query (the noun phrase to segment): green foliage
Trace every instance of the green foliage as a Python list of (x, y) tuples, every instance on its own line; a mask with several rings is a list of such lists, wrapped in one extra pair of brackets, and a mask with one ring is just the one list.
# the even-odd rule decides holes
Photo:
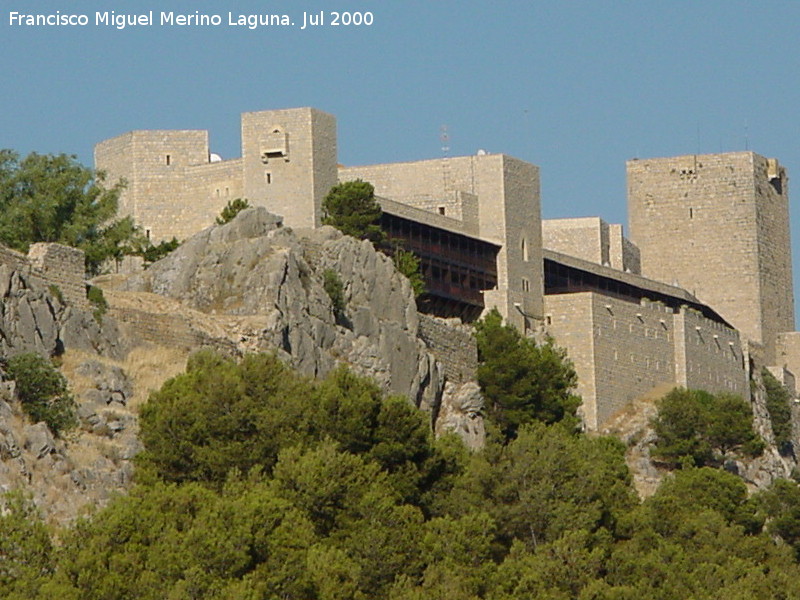
[(620, 518), (636, 503), (630, 485), (630, 477), (624, 461), (624, 447), (618, 441), (607, 438), (589, 438), (573, 434), (561, 425), (545, 426), (539, 422), (520, 428), (517, 438), (493, 451), (474, 456), (450, 496), (445, 512), (455, 516), (473, 509), (484, 511), (494, 519), (498, 529), (497, 552), (501, 554), (507, 551), (515, 540), (522, 542), (533, 551), (542, 544), (557, 539), (569, 530), (578, 529), (594, 533), (604, 530), (614, 531)]
[(792, 448), (791, 398), (791, 393), (766, 369), (762, 369), (762, 378), (766, 392), (766, 405), (768, 410), (777, 448), (781, 454), (786, 455), (791, 454)]
[(782, 540), (793, 548), (796, 558), (800, 561), (800, 487), (797, 483), (787, 480), (779, 479), (772, 484), (769, 489), (759, 494), (756, 499), (768, 519), (767, 529), (771, 534), (779, 536)]
[(146, 448), (134, 490), (59, 535), (60, 549), (55, 551), (39, 520), (22, 505), (0, 516), (0, 595), (10, 598), (121, 599), (235, 598), (440, 600), (580, 600), (775, 599), (800, 598), (800, 571), (793, 551), (800, 545), (800, 487), (783, 481), (753, 500), (740, 479), (720, 469), (685, 467), (666, 479), (654, 496), (640, 503), (632, 487), (621, 441), (581, 435), (563, 422), (547, 425), (537, 421), (519, 427), (513, 439), (490, 443), (480, 452), (469, 452), (450, 435), (433, 442), (426, 417), (403, 399), (386, 399), (374, 383), (339, 367), (320, 383), (305, 380), (268, 355), (249, 356), (237, 363), (206, 351), (191, 357), (186, 373), (166, 383), (142, 409), (142, 435)]
[(0, 504), (2, 508), (0, 515), (0, 578), (0, 598), (31, 598), (54, 569), (55, 565), (53, 546), (48, 532), (32, 501), (18, 492), (0, 495)]
[(30, 154), (22, 160), (16, 152), (0, 149), (0, 243), (25, 253), (33, 242), (57, 242), (79, 248), (85, 251), (87, 273), (96, 274), (107, 259), (119, 257), (138, 235), (130, 219), (114, 220), (122, 184), (118, 183), (109, 188), (104, 187), (102, 174), (94, 172), (78, 163), (74, 156)]
[(138, 253), (143, 257), (145, 265), (147, 266), (159, 260), (169, 254), (179, 246), (181, 242), (174, 237), (170, 240), (162, 240), (158, 245), (148, 244)]
[(98, 287), (90, 285), (87, 289), (87, 298), (93, 307), (93, 316), (98, 323), (102, 323), (102, 319), (108, 309), (108, 304), (104, 296), (102, 289)]
[(676, 388), (658, 402), (658, 415), (652, 424), (658, 438), (652, 455), (675, 468), (687, 463), (699, 466), (717, 466), (731, 453), (752, 456), (760, 455), (764, 447), (764, 441), (753, 431), (752, 412), (748, 403), (736, 396), (725, 394), (713, 395), (705, 391)]
[(338, 320), (343, 316), (346, 305), (344, 294), (344, 286), (338, 273), (332, 269), (325, 269), (323, 273), (323, 286), (325, 291), (330, 298), (334, 314)]
[(33, 352), (14, 356), (8, 360), (5, 369), (8, 377), (16, 381), (16, 392), (23, 409), (33, 422), (44, 421), (55, 435), (60, 435), (77, 424), (76, 405), (68, 389), (66, 380), (50, 361)]
[(240, 212), (250, 207), (248, 199), (237, 198), (228, 202), (216, 219), (216, 223), (219, 225), (223, 225), (233, 220), (238, 214)]
[(196, 481), (222, 484), (231, 468), (247, 472), (257, 465), (271, 470), (281, 448), (304, 442), (309, 438), (312, 415), (305, 409), (313, 388), (309, 381), (293, 373), (273, 355), (249, 355), (238, 364), (209, 352), (199, 352), (190, 359), (186, 373), (170, 380), (152, 395), (140, 412), (140, 438), (146, 450), (138, 458), (142, 470), (153, 472), (168, 482)]
[(408, 278), (411, 284), (415, 297), (419, 296), (425, 292), (425, 283), (420, 268), (420, 263), (419, 259), (413, 252), (405, 250), (399, 246), (395, 248), (393, 255), (393, 261), (397, 270), (402, 274)]
[(499, 312), (494, 308), (485, 318), (475, 324), (479, 363), (477, 377), (487, 403), (487, 415), (497, 423), (506, 437), (513, 437), (520, 426), (536, 421), (553, 423), (565, 420), (573, 424), (577, 422), (575, 415), (581, 399), (572, 393), (577, 383), (577, 376), (564, 351), (549, 342), (539, 346), (531, 339), (522, 336), (516, 328), (503, 324)]
[(374, 196), (374, 187), (370, 183), (359, 180), (340, 183), (334, 186), (323, 200), (322, 207), (324, 213), (323, 224), (330, 225), (338, 229), (343, 233), (359, 239), (367, 239), (377, 244), (385, 240), (385, 234), (379, 224), (382, 211)]
[(55, 284), (49, 284), (48, 289), (49, 293), (56, 299), (57, 299), (59, 303), (64, 304), (65, 300), (62, 292), (59, 286)]

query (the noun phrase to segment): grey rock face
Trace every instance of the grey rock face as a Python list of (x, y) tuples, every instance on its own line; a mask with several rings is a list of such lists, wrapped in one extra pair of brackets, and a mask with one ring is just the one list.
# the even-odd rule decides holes
[(41, 459), (50, 454), (56, 452), (56, 443), (51, 432), (45, 423), (40, 422), (26, 427), (24, 431), (25, 438), (24, 447)]
[[(357, 372), (374, 377), (389, 393), (406, 396), (416, 405), (435, 412), (444, 386), (441, 369), (417, 336), (418, 322), (415, 301), (408, 280), (396, 271), (390, 259), (375, 250), (369, 242), (351, 239), (328, 227), (295, 233), (280, 226), (278, 219), (261, 207), (242, 211), (231, 223), (202, 231), (145, 272), (129, 278), (120, 289), (132, 291), (150, 292), (176, 299), (192, 308), (209, 314), (259, 318), (257, 328), (251, 320), (234, 333), (241, 351), (279, 349), (300, 372), (315, 376), (324, 375), (340, 362), (346, 362)], [(344, 285), (345, 311), (337, 323), (331, 300), (323, 287), (324, 272), (332, 269)]]
[(484, 407), (484, 399), (477, 383), (473, 382), (468, 382), (458, 385), (448, 382), (445, 387), (438, 418), (436, 422), (436, 431), (438, 435), (447, 432), (453, 432), (459, 435), (468, 447), (475, 449), (482, 447), (485, 439), (485, 429), (481, 412)]
[(46, 288), (18, 271), (11, 271), (7, 265), (0, 265), (0, 356), (10, 356), (33, 351), (48, 357), (68, 347), (99, 353), (115, 358), (121, 358), (127, 350), (123, 346), (115, 324), (111, 319), (106, 319), (101, 326), (91, 313), (64, 304)]

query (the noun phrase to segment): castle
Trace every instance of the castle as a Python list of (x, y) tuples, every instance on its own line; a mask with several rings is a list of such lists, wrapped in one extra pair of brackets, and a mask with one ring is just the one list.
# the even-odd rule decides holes
[(384, 212), (382, 226), (419, 256), (428, 291), (421, 303), (431, 313), (471, 320), (492, 306), (523, 332), (545, 330), (567, 351), (577, 370), (586, 426), (594, 430), (634, 398), (660, 385), (674, 385), (747, 395), (749, 370), (767, 365), (786, 384), (794, 388), (794, 374), (800, 370), (800, 334), (795, 334), (786, 172), (776, 161), (748, 152), (628, 161), (629, 240), (620, 226), (595, 218), (541, 220), (538, 167), (500, 153), (348, 168), (337, 164), (336, 118), (311, 107), (246, 113), (241, 118), (242, 157), (226, 161), (210, 152), (207, 131), (133, 131), (97, 144), (95, 151), (96, 169), (105, 171), (109, 181), (126, 180), (119, 213), (132, 216), (152, 240), (187, 237), (211, 224), (228, 201), (240, 197), (282, 216), (285, 225), (297, 228), (320, 226), (322, 200), (337, 182), (359, 179), (371, 182)]

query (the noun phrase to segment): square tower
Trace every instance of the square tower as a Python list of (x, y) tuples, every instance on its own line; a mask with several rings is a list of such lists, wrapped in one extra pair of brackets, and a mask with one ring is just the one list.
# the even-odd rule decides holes
[(787, 175), (776, 159), (763, 158), (752, 151), (627, 161), (630, 238), (640, 248), (642, 275), (684, 288), (715, 310), (750, 340), (765, 345), (767, 364), (774, 364), (777, 333), (794, 330), (794, 310), (790, 242)]
[(243, 113), (241, 121), (242, 155), (244, 174), (244, 194), (251, 205), (265, 207), (269, 210), (284, 217), (284, 224), (295, 227), (315, 227), (321, 224), (321, 205), (324, 198), (337, 181), (336, 117), (312, 108), (299, 108)]

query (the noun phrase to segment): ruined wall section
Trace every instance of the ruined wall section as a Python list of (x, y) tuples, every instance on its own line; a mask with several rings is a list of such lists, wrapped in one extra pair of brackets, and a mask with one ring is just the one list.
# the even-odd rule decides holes
[(453, 323), (446, 320), (419, 313), (419, 322), (418, 337), (424, 341), (426, 345), (442, 366), (448, 380), (455, 383), (462, 383), (475, 380), (477, 375), (478, 358), (476, 341), (469, 326)]
[(31, 245), (28, 255), (33, 274), (39, 277), (49, 286), (53, 285), (57, 286), (66, 302), (73, 306), (85, 308), (89, 305), (86, 295), (85, 274), (85, 263), (84, 252), (78, 249), (54, 243), (36, 243)]
[(45, 289), (54, 285), (67, 304), (84, 309), (90, 307), (86, 295), (84, 254), (81, 250), (55, 243), (37, 243), (30, 246), (28, 256), (0, 245), (0, 265), (6, 266), (12, 271), (18, 271)]
[(252, 206), (265, 206), (270, 212), (283, 216), (285, 225), (292, 227), (318, 227), (321, 223), (321, 206), (324, 198), (337, 181), (337, 138), (335, 116), (311, 108), (292, 109), (243, 113), (241, 123), (244, 194)]
[(767, 363), (773, 362), (775, 353), (774, 338), (777, 332), (794, 330), (791, 270), (785, 173), (774, 163), (770, 175), (770, 161), (749, 151), (728, 154), (698, 155), (631, 161), (627, 162), (630, 230), (632, 240), (641, 250), (642, 271), (645, 276), (683, 287), (711, 306), (749, 339), (765, 345)]

